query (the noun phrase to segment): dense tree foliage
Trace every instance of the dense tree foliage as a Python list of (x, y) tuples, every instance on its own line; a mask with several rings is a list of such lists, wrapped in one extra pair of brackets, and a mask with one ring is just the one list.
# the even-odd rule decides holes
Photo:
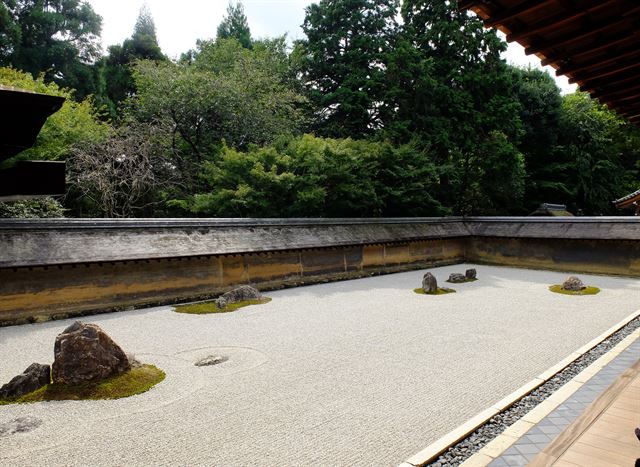
[(217, 39), (235, 39), (245, 48), (252, 49), (252, 39), (250, 29), (248, 25), (248, 21), (242, 3), (239, 1), (234, 5), (231, 1), (227, 8), (227, 13), (217, 28)]
[[(253, 39), (242, 3), (231, 3), (212, 40), (201, 40), (178, 60), (167, 59), (159, 46), (151, 13), (142, 8), (131, 37), (100, 58), (98, 39), (101, 19), (81, 0), (6, 0), (0, 4), (0, 65), (0, 83), (67, 97), (64, 108), (49, 119), (34, 148), (18, 157), (68, 160), (70, 190), (64, 201), (67, 214), (85, 216), (400, 216), (529, 214), (542, 202), (567, 204), (570, 212), (594, 215), (615, 213), (610, 201), (640, 188), (640, 131), (581, 92), (563, 96), (550, 75), (544, 71), (511, 67), (500, 57), (507, 45), (473, 14), (459, 11), (454, 0), (319, 0), (307, 8), (303, 27), (306, 37), (292, 44), (285, 37)], [(0, 205), (0, 215), (41, 216), (63, 212), (55, 202)]]
[(47, 81), (54, 81), (61, 86), (75, 89), (77, 98), (81, 99), (94, 91), (96, 84), (96, 71), (91, 65), (100, 57), (99, 37), (101, 32), (101, 17), (95, 13), (87, 2), (79, 0), (5, 0), (0, 6), (0, 66), (11, 66), (37, 76), (43, 73)]
[(216, 160), (223, 143), (235, 148), (244, 149), (251, 144), (266, 145), (279, 135), (292, 134), (301, 126), (302, 116), (297, 106), (303, 98), (287, 87), (286, 76), (282, 74), (277, 48), (257, 47), (252, 50), (246, 49), (234, 39), (200, 43), (192, 64), (140, 62), (135, 69), (135, 76), (138, 93), (137, 99), (132, 104), (132, 111), (137, 119), (149, 122), (168, 122), (171, 129), (171, 150), (188, 192), (192, 192), (200, 186), (197, 175), (202, 163), (208, 160)]
[(389, 143), (347, 139), (325, 139), (307, 135), (294, 138), (283, 138), (268, 147), (252, 146), (244, 153), (225, 146), (219, 162), (207, 162), (203, 173), (209, 192), (195, 195), (187, 207), (193, 214), (211, 216), (249, 216), (258, 214), (269, 217), (293, 217), (326, 216), (331, 217), (400, 215), (415, 216), (440, 215), (448, 211), (428, 194), (437, 189), (437, 169), (433, 163), (429, 163), (430, 153), (408, 146), (395, 147)]
[(308, 39), (298, 42), (302, 77), (310, 98), (317, 107), (315, 130), (322, 134), (337, 137), (361, 137), (373, 134), (384, 125), (386, 106), (384, 100), (387, 82), (385, 72), (391, 51), (391, 44), (397, 28), (396, 20), (398, 0), (359, 0), (349, 1), (321, 0), (308, 7), (305, 21), (302, 27)]

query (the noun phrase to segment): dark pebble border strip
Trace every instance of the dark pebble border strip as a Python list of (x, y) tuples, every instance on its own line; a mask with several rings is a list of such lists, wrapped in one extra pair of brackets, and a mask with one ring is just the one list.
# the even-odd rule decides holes
[(452, 446), (433, 462), (427, 465), (433, 467), (454, 467), (458, 466), (503, 432), (508, 427), (520, 419), (527, 413), (550, 396), (562, 386), (573, 378), (599, 358), (605, 354), (635, 330), (640, 328), (640, 317), (637, 317), (589, 351), (577, 359), (546, 382), (516, 402), (506, 410), (494, 416), (483, 425), (464, 439)]

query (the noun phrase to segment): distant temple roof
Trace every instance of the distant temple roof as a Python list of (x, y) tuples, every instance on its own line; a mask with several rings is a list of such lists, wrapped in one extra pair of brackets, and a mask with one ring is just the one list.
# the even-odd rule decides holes
[(527, 55), (534, 54), (540, 58), (543, 65), (549, 65), (556, 69), (556, 75), (566, 75), (571, 83), (577, 83), (582, 91), (587, 92), (636, 125), (640, 125), (640, 4), (637, 0), (580, 0), (576, 1), (554, 0), (458, 0), (459, 8), (472, 10), (482, 18), (486, 27), (496, 27), (505, 33), (508, 42), (516, 41), (524, 47)]
[(558, 204), (543, 203), (529, 216), (553, 216), (560, 217), (569, 216), (573, 216), (567, 209), (566, 205)]
[(635, 207), (636, 211), (636, 215), (640, 215), (640, 189), (636, 191), (617, 200), (613, 201), (613, 204), (619, 209), (624, 209), (630, 207)]

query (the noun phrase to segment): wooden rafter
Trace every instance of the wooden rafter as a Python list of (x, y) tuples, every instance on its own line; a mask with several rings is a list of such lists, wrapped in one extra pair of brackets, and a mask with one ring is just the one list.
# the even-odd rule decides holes
[(556, 70), (556, 75), (559, 76), (567, 74), (579, 73), (594, 67), (606, 65), (624, 58), (635, 57), (640, 55), (640, 44), (633, 44), (633, 45), (621, 51), (614, 52), (612, 51), (607, 57), (599, 56), (593, 59), (572, 65), (562, 66)]
[[(637, 40), (640, 35), (638, 31), (630, 30), (627, 30), (610, 35), (607, 39), (598, 41), (590, 47), (585, 45), (582, 49), (575, 49), (572, 51), (571, 58), (576, 59), (581, 56), (586, 55), (590, 55), (616, 47), (623, 45), (627, 45), (628, 42)], [(555, 64), (567, 58), (564, 54), (560, 54), (556, 52), (551, 52), (540, 62), (544, 66)]]
[(518, 41), (530, 37), (550, 28), (556, 28), (560, 24), (571, 21), (589, 14), (593, 11), (606, 7), (609, 8), (612, 4), (619, 3), (620, 0), (610, 0), (606, 1), (598, 0), (585, 0), (580, 2), (576, 2), (574, 6), (566, 9), (550, 17), (514, 31), (506, 36), (507, 42)]
[[(528, 55), (542, 53), (550, 49), (556, 49), (592, 36), (602, 35), (606, 39), (607, 32), (614, 28), (620, 28), (631, 32), (637, 30), (639, 21), (630, 19), (627, 16), (612, 23), (606, 20), (598, 20), (590, 27), (584, 29), (580, 32), (576, 34), (575, 32), (567, 33), (560, 37), (556, 38), (543, 40), (536, 44), (525, 48), (525, 53)], [(640, 10), (639, 7), (633, 10)]]
[(547, 6), (555, 0), (526, 0), (520, 4), (499, 14), (494, 15), (484, 23), (488, 27), (492, 27), (510, 20), (522, 14), (537, 10)]
[(640, 62), (628, 60), (620, 63), (614, 63), (609, 66), (587, 71), (580, 73), (569, 79), (569, 83), (571, 84), (604, 77), (630, 70), (640, 69)]
[(630, 97), (640, 97), (640, 83), (627, 87), (623, 90), (617, 89), (616, 88), (610, 89), (602, 88), (598, 90), (591, 93), (591, 97), (596, 98), (601, 100), (603, 99), (613, 101), (617, 101), (624, 100)]
[(640, 71), (636, 70), (629, 70), (612, 77), (589, 80), (579, 84), (583, 91), (590, 91), (606, 86), (616, 87), (619, 89), (624, 89), (624, 86), (637, 84), (638, 80), (640, 80)]

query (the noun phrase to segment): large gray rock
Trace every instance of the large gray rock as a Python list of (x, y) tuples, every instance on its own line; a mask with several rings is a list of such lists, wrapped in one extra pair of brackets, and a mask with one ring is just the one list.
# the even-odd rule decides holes
[(467, 269), (465, 272), (465, 276), (467, 280), (473, 280), (477, 278), (477, 273), (476, 269), (472, 269)]
[(228, 292), (220, 296), (216, 301), (216, 306), (221, 309), (230, 304), (250, 300), (259, 300), (263, 298), (260, 292), (255, 288), (247, 285), (243, 285)]
[(562, 289), (569, 291), (579, 291), (585, 289), (586, 287), (583, 283), (578, 277), (574, 276), (570, 276), (562, 285)]
[(0, 398), (9, 398), (18, 397), (30, 393), (51, 382), (51, 370), (49, 365), (44, 365), (37, 363), (32, 363), (23, 373), (15, 377), (8, 383), (0, 387)]
[(448, 282), (453, 283), (462, 283), (467, 281), (467, 279), (464, 274), (456, 273), (451, 273), (449, 277)]
[(430, 293), (436, 293), (438, 289), (437, 279), (428, 271), (423, 277), (422, 283), (422, 287), (425, 293), (429, 294)]
[(99, 326), (92, 324), (87, 324), (77, 321), (56, 337), (54, 348), (54, 362), (52, 366), (52, 375), (53, 383), (60, 384), (76, 384), (91, 381), (96, 381), (120, 374), (130, 369), (130, 363), (125, 353)]

